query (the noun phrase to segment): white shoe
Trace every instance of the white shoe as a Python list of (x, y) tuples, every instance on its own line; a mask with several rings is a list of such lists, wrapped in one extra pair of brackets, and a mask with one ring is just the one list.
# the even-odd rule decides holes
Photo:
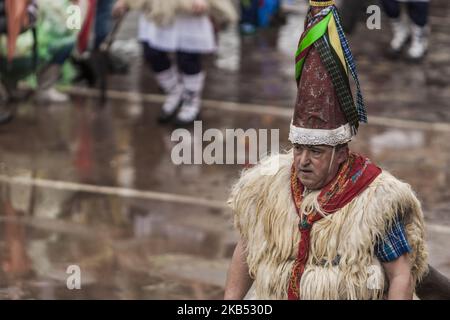
[(158, 83), (167, 96), (165, 101), (161, 109), (158, 121), (163, 123), (169, 121), (175, 114), (178, 110), (181, 104), (182, 100), (183, 90), (183, 86), (180, 82), (178, 72), (174, 67), (160, 73), (156, 74), (156, 79)]
[(166, 99), (161, 109), (161, 110), (158, 121), (162, 122), (167, 122), (173, 117), (180, 107), (182, 102), (183, 91), (183, 87), (181, 84), (177, 84), (167, 95)]
[(68, 95), (61, 92), (60, 92), (53, 87), (45, 90), (39, 90), (36, 94), (36, 98), (37, 102), (43, 103), (47, 103), (51, 102), (56, 103), (64, 103), (69, 101), (69, 97)]
[(179, 126), (189, 125), (198, 119), (200, 113), (201, 99), (199, 95), (193, 92), (186, 91), (183, 96), (183, 103), (179, 112), (176, 118), (176, 124)]
[(202, 72), (196, 75), (184, 75), (182, 76), (184, 86), (183, 101), (181, 108), (176, 118), (176, 125), (181, 126), (189, 125), (199, 118), (201, 107), (201, 97), (203, 90), (205, 78), (205, 73)]
[(393, 37), (390, 43), (390, 49), (395, 53), (399, 53), (402, 49), (406, 43), (410, 36), (410, 32), (407, 25), (400, 19), (391, 20), (391, 25), (393, 36)]
[(428, 48), (428, 35), (427, 28), (425, 27), (420, 27), (416, 25), (412, 25), (412, 38), (411, 45), (409, 49), (407, 54), (409, 59), (415, 60), (419, 60), (423, 58)]

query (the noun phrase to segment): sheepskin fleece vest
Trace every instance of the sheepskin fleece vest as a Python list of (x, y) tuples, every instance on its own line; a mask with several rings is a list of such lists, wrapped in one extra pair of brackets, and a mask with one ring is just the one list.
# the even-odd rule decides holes
[[(427, 251), (425, 246), (423, 213), (419, 202), (409, 185), (400, 181), (384, 170), (361, 194), (340, 210), (315, 223), (311, 231), (311, 242), (309, 256), (300, 285), (301, 299), (383, 299), (388, 289), (387, 278), (382, 267), (374, 252), (376, 242), (392, 225), (397, 214), (403, 220), (412, 252), (408, 255), (412, 267), (413, 283), (415, 287), (427, 271)], [(234, 224), (246, 244), (247, 261), (250, 275), (254, 280), (254, 299), (287, 299), (287, 290), (292, 268), (297, 254), (300, 235), (298, 228), (299, 218), (295, 209), (290, 190), (290, 177), (293, 160), (292, 151), (287, 154), (269, 157), (256, 166), (243, 172), (238, 182), (234, 185), (228, 202), (234, 213)], [(313, 192), (304, 198), (302, 205), (310, 205), (319, 192)], [(268, 174), (275, 166), (279, 166), (275, 174)]]

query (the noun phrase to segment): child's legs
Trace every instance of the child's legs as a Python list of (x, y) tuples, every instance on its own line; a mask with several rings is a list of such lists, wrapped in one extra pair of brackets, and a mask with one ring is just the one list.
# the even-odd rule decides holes
[(202, 70), (201, 58), (202, 60), (201, 54), (195, 53), (194, 53), (177, 52), (177, 61), (178, 67), (181, 72), (186, 75), (195, 75), (199, 74)]
[(415, 24), (421, 27), (425, 27), (426, 26), (428, 22), (429, 2), (409, 2), (408, 5), (408, 11), (410, 18), (413, 22)]
[(400, 7), (400, 3), (396, 0), (382, 0), (382, 4), (385, 11), (388, 17), (392, 19), (398, 19), (400, 16), (401, 12)]
[(146, 61), (150, 66), (155, 73), (160, 73), (167, 70), (171, 68), (171, 62), (168, 53), (151, 47), (148, 43), (142, 43), (143, 49), (144, 57)]

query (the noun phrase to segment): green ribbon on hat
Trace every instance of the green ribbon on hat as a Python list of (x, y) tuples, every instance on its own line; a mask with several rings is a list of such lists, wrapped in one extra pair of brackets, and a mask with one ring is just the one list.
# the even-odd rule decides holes
[(318, 23), (311, 28), (303, 38), (300, 42), (298, 49), (296, 53), (296, 80), (299, 81), (305, 60), (308, 50), (312, 44), (322, 37), (327, 31), (329, 22), (333, 15), (331, 11), (327, 16)]

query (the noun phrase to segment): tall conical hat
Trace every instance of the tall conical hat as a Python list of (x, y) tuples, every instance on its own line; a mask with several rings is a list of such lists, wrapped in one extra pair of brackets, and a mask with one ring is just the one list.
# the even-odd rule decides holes
[[(339, 15), (333, 1), (322, 1), (310, 1), (311, 7), (305, 22), (305, 30), (301, 36), (296, 57), (296, 75), (298, 90), (294, 113), (291, 125), (289, 139), (292, 143), (306, 145), (325, 145), (334, 146), (349, 142), (356, 133), (360, 122), (367, 122), (366, 112), (352, 55), (340, 23)], [(357, 88), (356, 103), (352, 95), (349, 80), (349, 74), (353, 77)]]

